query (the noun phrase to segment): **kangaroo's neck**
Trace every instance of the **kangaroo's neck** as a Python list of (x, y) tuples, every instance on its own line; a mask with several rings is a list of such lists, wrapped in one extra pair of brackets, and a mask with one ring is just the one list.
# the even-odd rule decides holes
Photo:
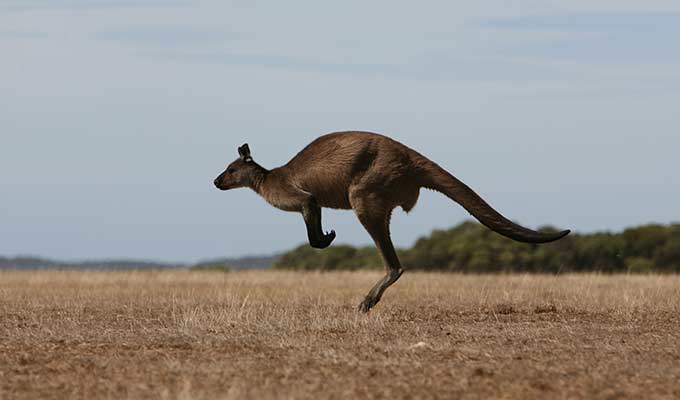
[(256, 192), (261, 195), (266, 188), (266, 183), (272, 171), (269, 170), (263, 167), (256, 163), (257, 169), (253, 173), (250, 179), (249, 187)]
[(252, 178), (250, 188), (266, 199), (271, 193), (285, 181), (280, 171), (280, 168), (276, 168), (272, 170), (268, 170), (262, 167), (259, 168)]
[(251, 188), (269, 203), (277, 208), (288, 211), (297, 211), (300, 206), (298, 196), (296, 196), (299, 192), (291, 185), (288, 172), (285, 167), (281, 167), (270, 170), (266, 170), (254, 178)]

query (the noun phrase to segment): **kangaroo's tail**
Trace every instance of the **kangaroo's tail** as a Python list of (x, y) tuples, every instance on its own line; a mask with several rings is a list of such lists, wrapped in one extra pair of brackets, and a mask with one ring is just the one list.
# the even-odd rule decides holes
[(469, 187), (432, 161), (425, 159), (420, 162), (421, 178), (421, 186), (439, 191), (458, 203), (485, 226), (498, 233), (517, 241), (531, 243), (543, 243), (555, 241), (569, 234), (571, 230), (565, 230), (555, 233), (538, 232), (521, 226), (509, 220), (494, 209)]

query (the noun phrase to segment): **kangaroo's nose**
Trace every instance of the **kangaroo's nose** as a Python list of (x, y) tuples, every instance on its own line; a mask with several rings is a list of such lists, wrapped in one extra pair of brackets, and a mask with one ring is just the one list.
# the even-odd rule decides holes
[(221, 178), (220, 180), (221, 177), (218, 176), (214, 181), (215, 182), (213, 182), (216, 187), (219, 187), (220, 182)]

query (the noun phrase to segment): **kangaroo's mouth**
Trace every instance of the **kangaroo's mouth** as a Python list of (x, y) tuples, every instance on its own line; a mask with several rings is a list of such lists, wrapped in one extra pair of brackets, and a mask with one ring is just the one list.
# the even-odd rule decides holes
[(214, 179), (213, 183), (215, 186), (217, 188), (224, 191), (225, 190), (229, 189), (228, 185), (224, 185), (222, 181), (223, 181), (223, 175), (225, 174), (221, 174), (216, 178)]
[(217, 189), (224, 191), (229, 189), (231, 188), (227, 185), (222, 184), (220, 177), (219, 177), (213, 181), (214, 184)]

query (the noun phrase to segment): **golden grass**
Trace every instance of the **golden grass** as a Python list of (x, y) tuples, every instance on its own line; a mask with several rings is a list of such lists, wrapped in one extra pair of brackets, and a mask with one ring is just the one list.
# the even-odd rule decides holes
[(263, 271), (231, 273), (179, 271), (111, 272), (42, 271), (31, 272), (1, 271), (0, 276), (0, 398), (234, 398), (670, 398), (680, 397), (680, 276), (571, 275), (557, 276), (515, 275), (462, 275), (407, 272), (368, 316), (356, 312), (356, 306), (380, 274), (372, 272), (307, 273)]

